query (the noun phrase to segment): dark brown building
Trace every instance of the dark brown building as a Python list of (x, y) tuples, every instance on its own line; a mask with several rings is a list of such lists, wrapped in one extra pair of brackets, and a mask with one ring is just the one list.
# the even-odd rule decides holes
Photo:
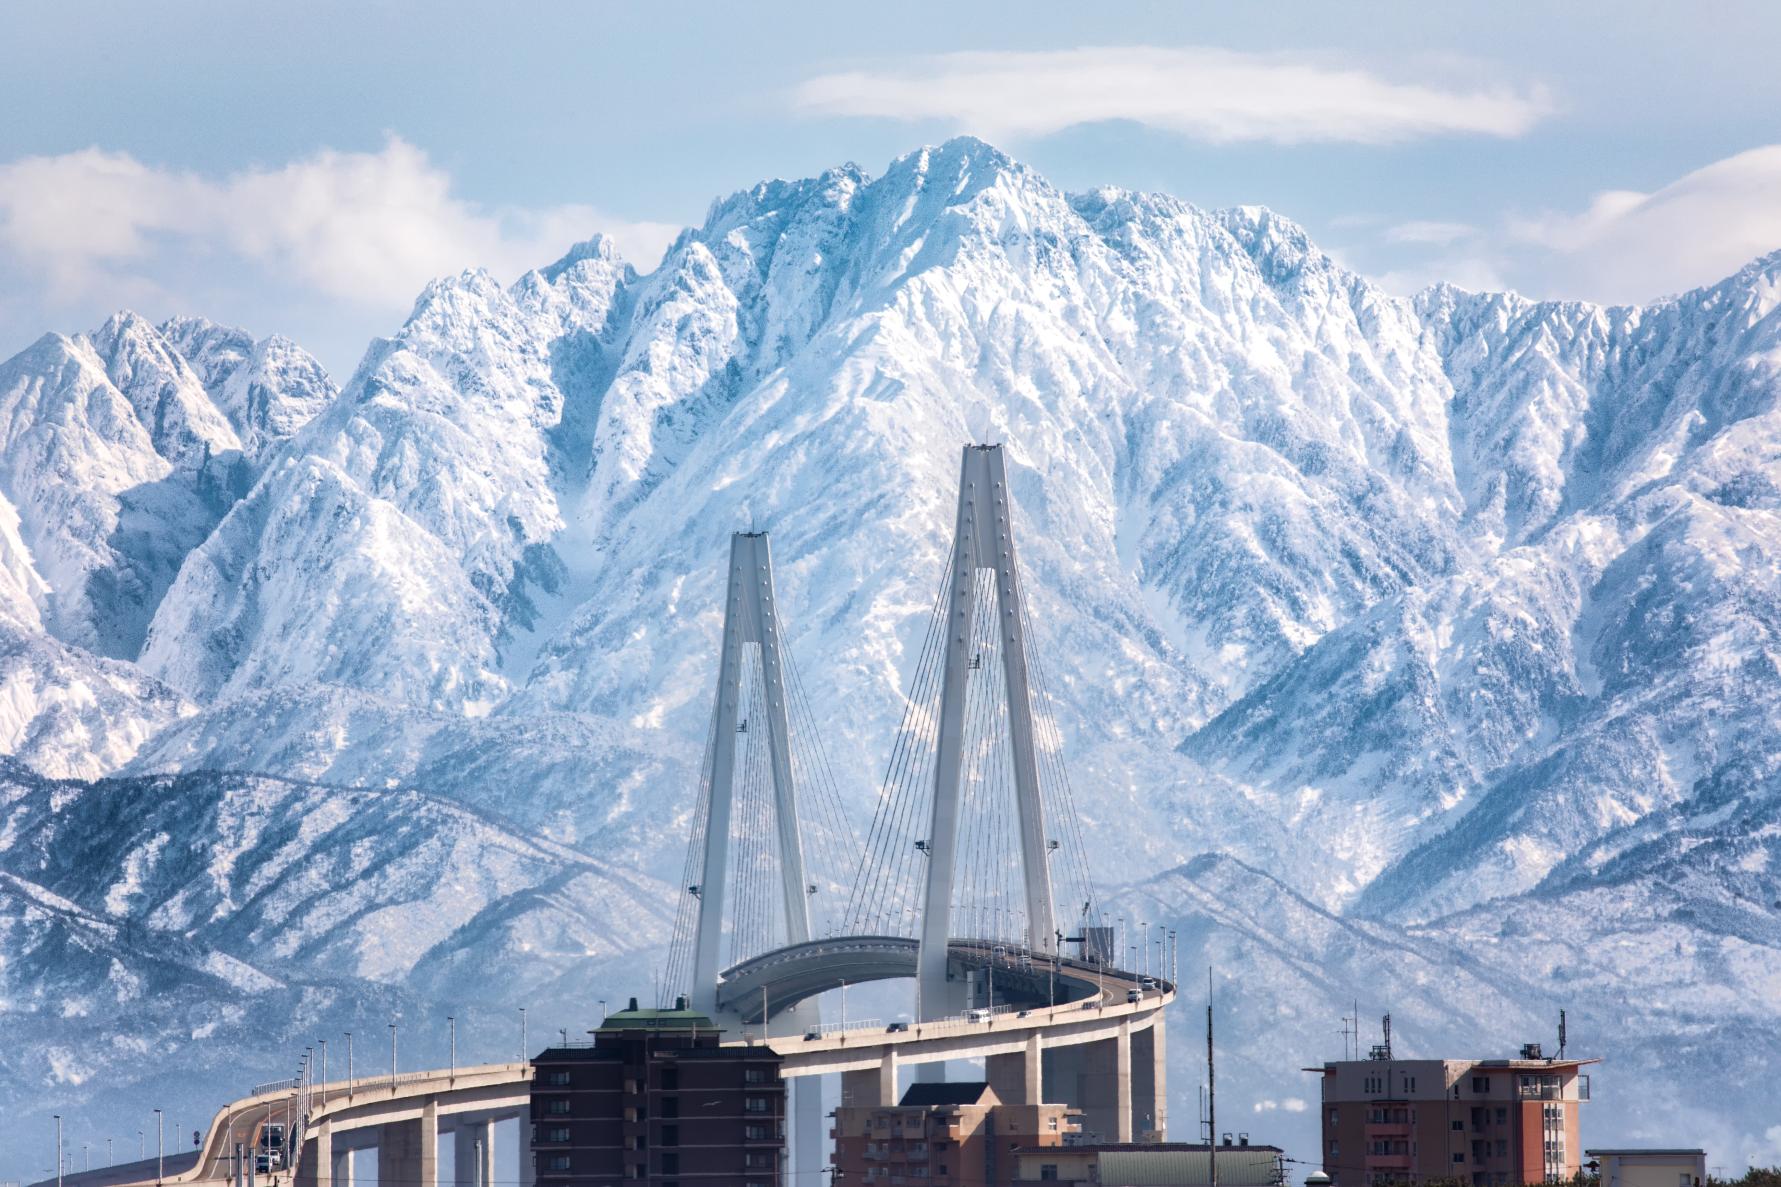
[(710, 1018), (686, 1009), (683, 999), (674, 1010), (639, 1009), (634, 998), (627, 1009), (608, 1016), (590, 1043), (549, 1048), (535, 1057), (531, 1094), (532, 1146), (538, 1187), (605, 1187), (644, 1181), (662, 1187), (783, 1187), (786, 1088), (779, 1075), (780, 1057), (764, 1045), (724, 1046)]

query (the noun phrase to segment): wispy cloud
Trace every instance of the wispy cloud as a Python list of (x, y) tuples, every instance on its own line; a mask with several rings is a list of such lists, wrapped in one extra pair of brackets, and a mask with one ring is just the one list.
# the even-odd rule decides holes
[(193, 258), (209, 259), (222, 271), (255, 271), (270, 282), (376, 310), (404, 311), (428, 279), (480, 265), (507, 279), (550, 260), (597, 229), (612, 234), (627, 257), (649, 267), (677, 228), (616, 220), (582, 204), (524, 208), (488, 208), (455, 195), (452, 178), (414, 145), (393, 137), (377, 152), (324, 151), (278, 167), (250, 169), (219, 178), (157, 167), (124, 154), (93, 148), (56, 156), (31, 157), (0, 165), (0, 269), (40, 283), (45, 301), (54, 306), (99, 297), (111, 305), (176, 288), (171, 275), (189, 276)]
[(1581, 213), (1552, 212), (1509, 222), (1508, 237), (1512, 246), (1534, 249), (1545, 270), (1584, 297), (1609, 302), (1641, 301), (1716, 281), (1757, 257), (1781, 247), (1781, 144), (1752, 149), (1714, 162), (1650, 193), (1623, 190), (1600, 193)]
[(1341, 225), (1357, 230), (1377, 227), (1370, 238), (1353, 240), (1340, 250), (1343, 258), (1374, 274), (1393, 291), (1411, 292), (1443, 279), (1473, 289), (1514, 288), (1530, 296), (1582, 299), (1609, 304), (1643, 303), (1723, 279), (1756, 258), (1781, 249), (1781, 145), (1759, 147), (1713, 162), (1651, 192), (1616, 190), (1600, 192), (1580, 210), (1555, 210), (1500, 219), (1489, 225), (1428, 220), (1385, 225), (1379, 220), (1348, 218)]
[(1206, 47), (1106, 47), (1055, 51), (946, 53), (891, 66), (825, 74), (805, 80), (793, 93), (794, 104), (804, 111), (822, 115), (946, 121), (990, 138), (1041, 135), (1099, 121), (1128, 120), (1212, 143), (1251, 141), (1385, 144), (1454, 133), (1509, 137), (1522, 135), (1553, 109), (1544, 88), (1499, 86), (1460, 88), (1437, 81), (1393, 81), (1355, 65), (1296, 55), (1251, 53)]

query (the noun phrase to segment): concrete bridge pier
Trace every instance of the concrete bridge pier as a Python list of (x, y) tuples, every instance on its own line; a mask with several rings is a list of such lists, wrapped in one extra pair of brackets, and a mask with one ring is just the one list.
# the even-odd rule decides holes
[(1082, 1134), (1100, 1142), (1132, 1142), (1132, 1037), (1129, 1021), (1121, 1019), (1118, 1036), (1093, 1042), (1045, 1049), (1042, 1056), (1043, 1078), (1053, 1102), (1069, 1104), (1082, 1112)]
[(842, 1107), (884, 1107), (896, 1105), (898, 1098), (898, 1059), (895, 1049), (886, 1049), (878, 1067), (842, 1072)]
[(1152, 1026), (1132, 1034), (1132, 1095), (1133, 1125), (1142, 1141), (1147, 1134), (1154, 1134), (1154, 1140), (1167, 1141), (1166, 1040), (1163, 1017), (1159, 1012)]
[(438, 1118), (437, 1101), (430, 1099), (425, 1102), (419, 1119), (385, 1123), (379, 1129), (378, 1152), (379, 1179), (381, 1183), (397, 1184), (401, 1187), (439, 1187), (437, 1172)]
[(495, 1117), (480, 1117), (457, 1120), (452, 1131), (454, 1155), (454, 1187), (490, 1187), (494, 1182)]
[(987, 1056), (985, 1060), (986, 1078), (999, 1099), (1005, 1103), (1023, 1105), (1046, 1103), (1043, 1094), (1045, 1080), (1043, 1072), (1044, 1054), (1037, 1032), (1028, 1035), (1025, 1051)]

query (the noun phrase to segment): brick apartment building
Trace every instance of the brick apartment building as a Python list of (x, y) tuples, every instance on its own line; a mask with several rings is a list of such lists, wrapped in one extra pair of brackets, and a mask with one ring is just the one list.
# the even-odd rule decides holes
[(1528, 1045), (1520, 1058), (1493, 1060), (1416, 1060), (1391, 1058), (1388, 1052), (1369, 1059), (1333, 1062), (1305, 1070), (1320, 1074), (1324, 1169), (1336, 1187), (1373, 1187), (1443, 1178), (1459, 1179), (1480, 1187), (1558, 1182), (1578, 1174), (1583, 1154), (1579, 1130), (1579, 1106), (1590, 1099), (1589, 1077), (1580, 1070), (1598, 1059), (1544, 1059), (1538, 1045)]
[(911, 1083), (897, 1106), (843, 1106), (835, 1112), (833, 1163), (840, 1179), (849, 1186), (920, 1182), (927, 1187), (991, 1187), (1012, 1182), (1018, 1171), (1015, 1150), (1061, 1146), (1066, 1136), (1077, 1133), (1077, 1112), (1063, 1104), (1005, 1105), (986, 1082)]
[(639, 1009), (634, 998), (627, 1009), (607, 1016), (590, 1043), (552, 1047), (535, 1056), (530, 1101), (533, 1156), (538, 1187), (614, 1187), (645, 1181), (660, 1187), (782, 1187), (786, 1091), (779, 1074), (780, 1057), (765, 1046), (720, 1047), (718, 1030), (706, 1016), (686, 1009), (684, 999), (672, 1010)]

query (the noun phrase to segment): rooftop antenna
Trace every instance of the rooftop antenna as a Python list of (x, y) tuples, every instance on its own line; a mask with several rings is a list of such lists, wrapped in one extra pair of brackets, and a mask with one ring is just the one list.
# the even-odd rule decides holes
[(1388, 1013), (1383, 1016), (1382, 1025), (1384, 1056), (1388, 1061), (1392, 1058), (1391, 1029), (1391, 1017)]
[(1567, 1030), (1566, 1011), (1561, 1008), (1559, 1012), (1558, 1035), (1558, 1058), (1563, 1059), (1565, 1055), (1567, 1040)]

